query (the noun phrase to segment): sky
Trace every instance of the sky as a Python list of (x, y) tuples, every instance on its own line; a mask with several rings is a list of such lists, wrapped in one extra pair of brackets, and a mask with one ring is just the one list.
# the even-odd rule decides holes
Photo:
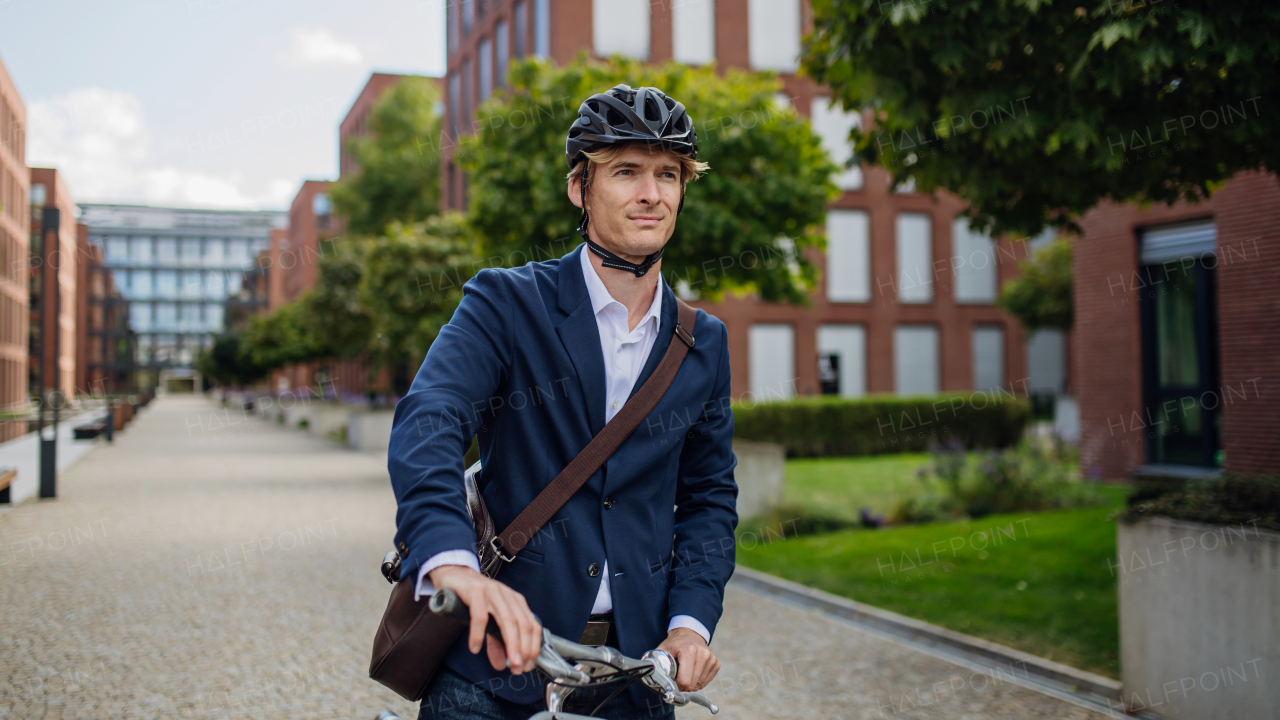
[(286, 209), (304, 179), (335, 179), (338, 171), (338, 126), (372, 71), (442, 76), (445, 62), (442, 0), (0, 0), (0, 56), (27, 109), (27, 165), (60, 169), (76, 202), (117, 202), (200, 208)]

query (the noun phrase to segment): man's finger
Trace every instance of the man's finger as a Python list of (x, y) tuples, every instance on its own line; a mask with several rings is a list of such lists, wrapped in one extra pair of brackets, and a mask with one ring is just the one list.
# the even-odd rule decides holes
[(486, 647), (487, 655), (491, 665), (495, 670), (500, 671), (504, 669), (506, 665), (506, 650), (501, 640), (494, 636), (489, 635), (486, 639)]
[(511, 608), (508, 600), (502, 592), (496, 592), (492, 594), (491, 601), (495, 607), (495, 619), (504, 638), (512, 638), (512, 643), (506, 646), (508, 661), (513, 672), (519, 674), (523, 668), (523, 657), (520, 650), (521, 634), (518, 620)]
[(476, 654), (480, 652), (485, 636), (485, 629), (487, 625), (489, 610), (482, 593), (475, 593), (468, 604), (471, 618), (468, 636), (468, 645), (471, 653)]
[(526, 622), (527, 633), (525, 638), (526, 644), (526, 670), (532, 670), (536, 663), (536, 659), (541, 649), (542, 635), (540, 624), (533, 616), (524, 597), (516, 592), (517, 604)]

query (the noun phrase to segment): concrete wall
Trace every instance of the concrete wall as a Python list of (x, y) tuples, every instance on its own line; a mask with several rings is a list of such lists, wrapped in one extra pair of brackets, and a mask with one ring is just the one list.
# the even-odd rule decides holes
[(350, 412), (348, 418), (348, 446), (354, 449), (374, 453), (386, 454), (388, 450), (394, 415), (394, 410), (367, 412)]
[(785, 471), (785, 453), (782, 445), (773, 443), (750, 442), (734, 439), (733, 450), (738, 462), (735, 472), (735, 479), (738, 485), (737, 512), (741, 519), (761, 514), (782, 503)]
[(1118, 564), (1113, 569), (1119, 589), (1121, 662), (1124, 702), (1129, 708), (1144, 710), (1166, 718), (1209, 720), (1250, 720), (1280, 717), (1280, 542), (1280, 535), (1258, 530), (1250, 525), (1214, 526), (1158, 518), (1133, 524), (1118, 523)]

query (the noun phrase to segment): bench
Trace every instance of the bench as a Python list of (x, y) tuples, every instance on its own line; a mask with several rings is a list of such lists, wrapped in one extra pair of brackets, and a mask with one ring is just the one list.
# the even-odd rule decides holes
[(0, 504), (6, 504), (10, 502), (10, 485), (16, 478), (18, 472), (16, 468), (0, 468)]

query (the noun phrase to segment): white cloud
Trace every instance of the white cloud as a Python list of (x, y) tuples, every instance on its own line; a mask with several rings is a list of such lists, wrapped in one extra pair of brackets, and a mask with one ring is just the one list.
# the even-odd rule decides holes
[(147, 128), (141, 101), (132, 94), (88, 87), (54, 98), (38, 100), (30, 105), (28, 118), (29, 156), (32, 166), (55, 166), (64, 174), (73, 198), (82, 201), (116, 202), (220, 208), (254, 208), (284, 205), (292, 195), (293, 182), (281, 179), (270, 180), (257, 195), (246, 190), (246, 180), (238, 173), (219, 175), (167, 165), (158, 166), (148, 163), (151, 135)]
[(363, 59), (363, 54), (355, 44), (335, 37), (330, 31), (322, 28), (292, 28), (290, 32), (291, 43), (287, 56), (291, 63), (298, 66), (323, 65), (359, 65)]

